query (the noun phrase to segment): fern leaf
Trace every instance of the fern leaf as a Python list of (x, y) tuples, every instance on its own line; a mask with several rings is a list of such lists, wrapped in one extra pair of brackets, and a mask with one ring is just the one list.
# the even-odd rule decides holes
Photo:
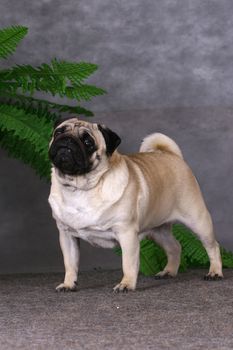
[(71, 106), (65, 105), (51, 104), (51, 108), (54, 108), (59, 110), (57, 111), (64, 112), (68, 112), (73, 114), (84, 115), (88, 117), (95, 115), (89, 110), (80, 106)]
[[(11, 154), (34, 167), (39, 174), (48, 178), (50, 170), (50, 164), (48, 158), (48, 146), (51, 133), (53, 128), (52, 124), (58, 117), (57, 111), (60, 113), (66, 112), (78, 115), (93, 116), (92, 112), (78, 105), (71, 106), (41, 99), (32, 96), (36, 91), (40, 91), (76, 100), (90, 100), (91, 97), (105, 94), (104, 90), (94, 86), (83, 84), (83, 81), (96, 71), (99, 67), (95, 64), (84, 62), (74, 63), (53, 59), (50, 64), (42, 64), (36, 67), (29, 65), (18, 65), (8, 69), (4, 69), (0, 70), (0, 145)], [(0, 56), (5, 58), (14, 51), (18, 43), (27, 34), (27, 28), (22, 26), (14, 26), (0, 30)]]
[[(11, 82), (5, 81), (1, 81), (1, 77), (0, 78), (0, 96), (2, 96), (2, 94), (7, 93), (15, 93), (17, 91), (18, 87), (18, 83), (16, 82), (9, 81)], [(1, 71), (0, 74), (1, 75)]]
[(31, 79), (41, 79), (46, 78), (56, 81), (57, 77), (62, 79), (64, 78), (71, 79), (77, 84), (81, 83), (85, 79), (89, 77), (92, 74), (98, 69), (97, 65), (85, 62), (73, 63), (72, 62), (60, 61), (56, 59), (51, 61), (51, 65), (45, 64), (45, 63), (40, 66), (34, 67), (30, 65), (17, 65), (11, 68), (7, 69), (3, 69), (0, 73), (1, 79), (8, 80), (22, 78), (22, 79), (26, 77)]
[(36, 154), (40, 154), (47, 162), (49, 162), (48, 155), (48, 146), (52, 131), (52, 122), (47, 120), (46, 118), (40, 118), (37, 116), (26, 112), (22, 109), (16, 108), (17, 107), (2, 104), (0, 107), (0, 130), (5, 133), (9, 133), (21, 141), (27, 141), (28, 144), (33, 145)]
[(181, 224), (176, 224), (174, 225), (173, 226), (173, 233), (175, 237), (180, 243), (182, 247), (182, 256), (186, 259), (189, 266), (196, 267), (205, 267), (209, 265), (209, 259), (205, 249), (204, 248), (202, 244), (192, 232), (183, 225)]
[[(0, 71), (0, 80), (1, 84), (5, 83), (5, 87), (8, 91), (16, 93), (19, 88), (23, 93), (28, 92), (32, 95), (36, 91), (42, 91), (51, 93), (53, 96), (58, 95), (61, 97), (66, 97), (79, 100), (83, 99), (88, 100), (92, 97), (106, 93), (103, 89), (98, 88), (94, 86), (82, 84), (82, 81), (96, 70), (98, 66), (88, 63), (70, 63), (63, 61), (52, 60), (51, 65), (45, 64), (37, 67), (33, 67), (29, 65), (19, 65), (12, 68)], [(7, 88), (7, 83), (10, 86)]]
[(28, 28), (21, 26), (11, 26), (0, 30), (0, 57), (5, 58), (14, 52), (18, 44), (28, 32)]
[(167, 259), (165, 254), (163, 250), (157, 245), (152, 241), (150, 240), (145, 239), (140, 242), (140, 272), (147, 276), (156, 274), (164, 268), (166, 264)]
[[(144, 274), (145, 275), (154, 275), (159, 272), (163, 270), (167, 262), (167, 258), (165, 253), (164, 250), (153, 241), (151, 240), (145, 239), (140, 242), (140, 272)], [(180, 264), (179, 271), (186, 271), (187, 267), (187, 261), (185, 256), (181, 256), (181, 260)]]
[(233, 253), (229, 251), (228, 251), (222, 247), (220, 247), (220, 249), (222, 260), (222, 264), (224, 268), (233, 268)]
[(103, 89), (99, 88), (95, 86), (89, 85), (80, 85), (78, 86), (71, 86), (66, 88), (65, 93), (66, 97), (70, 98), (71, 99), (75, 99), (79, 101), (81, 100), (85, 100), (87, 101), (91, 99), (91, 98), (95, 96), (103, 95), (107, 92)]
[(16, 136), (13, 131), (7, 132), (0, 130), (0, 146), (8, 152), (9, 156), (11, 156), (22, 161), (26, 164), (30, 165), (40, 177), (42, 177), (48, 180), (50, 179), (51, 167), (50, 163), (47, 158), (42, 155), (36, 151), (34, 144), (29, 141), (25, 139), (23, 140)]
[(43, 109), (45, 114), (49, 115), (49, 119), (55, 120), (59, 117), (55, 114), (50, 112), (50, 110), (56, 110), (62, 113), (62, 112), (66, 112), (77, 115), (84, 115), (88, 117), (93, 116), (93, 113), (89, 110), (80, 106), (72, 106), (51, 102), (47, 100), (40, 99), (29, 96), (17, 94), (10, 92), (8, 92), (4, 91), (1, 95), (1, 81), (0, 84), (0, 95), (5, 98), (6, 101), (12, 101), (12, 104), (21, 107), (25, 109), (32, 108), (33, 106), (34, 112), (39, 111), (39, 109)]
[(79, 84), (84, 80), (86, 79), (98, 69), (98, 65), (90, 63), (84, 62), (75, 63), (64, 61), (60, 61), (56, 59), (55, 59), (51, 61), (54, 73), (60, 75), (64, 76), (64, 75), (74, 84)]

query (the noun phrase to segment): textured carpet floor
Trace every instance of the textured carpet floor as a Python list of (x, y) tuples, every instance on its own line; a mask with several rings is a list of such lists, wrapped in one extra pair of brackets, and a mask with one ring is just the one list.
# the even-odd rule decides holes
[(155, 280), (151, 278), (140, 276), (137, 291), (126, 294), (113, 294), (111, 288), (121, 277), (121, 271), (102, 271), (84, 272), (80, 274), (79, 283), (79, 291), (75, 293), (55, 293), (54, 288), (62, 279), (62, 275), (58, 274), (46, 275), (16, 275), (0, 276), (0, 349), (31, 349), (122, 349), (203, 349), (218, 350), (233, 349), (233, 270), (225, 270), (225, 280), (213, 282), (201, 280), (205, 271), (199, 270), (185, 272), (172, 280)]

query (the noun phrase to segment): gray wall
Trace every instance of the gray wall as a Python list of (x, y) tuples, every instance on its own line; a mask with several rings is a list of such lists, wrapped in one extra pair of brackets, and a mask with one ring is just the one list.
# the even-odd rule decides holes
[[(29, 34), (20, 45), (16, 53), (7, 61), (1, 62), (2, 66), (18, 63), (38, 64), (49, 61), (52, 57), (76, 61), (84, 60), (99, 64), (99, 71), (88, 81), (107, 89), (108, 95), (94, 99), (85, 105), (96, 113), (95, 120), (103, 121), (120, 134), (123, 141), (120, 148), (122, 152), (136, 151), (143, 136), (153, 131), (163, 132), (174, 138), (182, 148), (185, 158), (193, 169), (202, 188), (208, 206), (213, 216), (218, 240), (227, 248), (233, 250), (232, 219), (233, 198), (232, 193), (232, 177), (233, 169), (232, 158), (233, 104), (232, 100), (233, 86), (233, 3), (229, 0), (156, 0), (145, 0), (110, 1), (98, 0), (67, 1), (53, 0), (34, 1), (0, 0), (0, 27), (21, 23), (29, 27)], [(18, 161), (9, 158), (1, 151), (0, 186), (0, 210), (1, 220), (0, 243), (0, 272), (57, 271), (62, 270), (62, 262), (57, 233), (47, 202), (49, 185), (35, 176), (32, 170)], [(114, 267), (119, 266), (120, 260), (112, 251), (93, 248), (83, 243), (82, 254), (82, 268)]]

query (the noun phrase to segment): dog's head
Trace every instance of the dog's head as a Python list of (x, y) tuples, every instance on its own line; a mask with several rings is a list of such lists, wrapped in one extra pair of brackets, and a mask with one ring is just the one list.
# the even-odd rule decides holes
[(121, 140), (118, 135), (103, 125), (81, 121), (76, 118), (72, 118), (59, 122), (55, 125), (53, 136), (49, 148), (49, 157), (55, 167), (63, 174), (73, 176), (84, 175), (95, 169), (104, 157), (110, 157), (120, 143)]

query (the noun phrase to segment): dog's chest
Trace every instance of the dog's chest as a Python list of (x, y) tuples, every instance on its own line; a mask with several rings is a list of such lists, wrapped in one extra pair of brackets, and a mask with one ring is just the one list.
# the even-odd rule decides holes
[(83, 193), (77, 193), (73, 194), (72, 192), (61, 196), (55, 193), (50, 194), (49, 201), (52, 208), (55, 219), (70, 227), (75, 230), (87, 228), (98, 223), (102, 212), (101, 205), (98, 201), (94, 200), (92, 196), (86, 195), (81, 194)]
[(71, 193), (62, 196), (52, 192), (49, 197), (49, 202), (52, 209), (54, 218), (66, 228), (73, 235), (83, 239), (94, 245), (106, 247), (113, 247), (116, 243), (116, 238), (111, 229), (112, 221), (108, 215), (107, 210), (109, 203), (95, 199), (97, 197), (86, 193)]

